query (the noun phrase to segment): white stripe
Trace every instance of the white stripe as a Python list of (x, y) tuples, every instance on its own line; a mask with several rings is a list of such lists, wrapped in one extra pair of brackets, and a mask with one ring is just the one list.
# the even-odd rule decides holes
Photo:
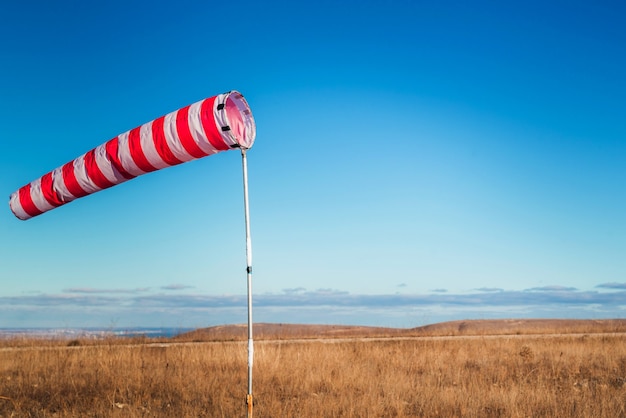
[(140, 142), (144, 155), (150, 164), (157, 169), (165, 168), (171, 166), (165, 162), (158, 153), (155, 146), (152, 133), (152, 125), (154, 121), (152, 121), (141, 126), (140, 133)]
[(97, 165), (100, 171), (108, 181), (114, 184), (118, 184), (127, 181), (112, 164), (107, 152), (106, 147), (108, 142), (95, 148), (94, 152), (96, 165)]
[(73, 163), (74, 174), (76, 178), (77, 182), (84, 191), (88, 194), (101, 190), (88, 176), (87, 171), (85, 167), (84, 160), (85, 154), (84, 154), (74, 160)]
[(232, 131), (224, 131), (220, 128), (230, 125), (229, 124), (225, 107), (219, 111), (217, 109), (217, 104), (222, 104), (226, 105), (226, 100), (228, 99), (229, 93), (225, 94), (221, 94), (217, 96), (214, 102), (213, 114), (217, 125), (217, 129), (221, 135), (224, 143), (230, 146), (238, 144), (236, 140), (233, 136)]
[(52, 171), (52, 187), (54, 192), (58, 195), (62, 202), (66, 203), (75, 200), (76, 198), (67, 188), (64, 182), (62, 172), (63, 166), (62, 166)]
[(191, 161), (195, 158), (186, 152), (179, 139), (178, 134), (176, 128), (176, 118), (178, 111), (176, 111), (165, 115), (163, 127), (167, 145), (176, 158), (183, 162)]
[(19, 190), (11, 194), (9, 204), (11, 209), (15, 216), (22, 220), (26, 220), (31, 218), (32, 216), (25, 212), (21, 204), (19, 197)]
[(118, 136), (118, 154), (120, 162), (125, 171), (135, 177), (146, 173), (137, 166), (132, 158), (130, 151), (129, 144), (129, 132), (126, 132)]
[[(188, 122), (191, 134), (196, 143), (202, 151), (210, 155), (211, 155), (220, 151), (213, 146), (208, 139), (201, 122), (200, 110), (202, 105), (205, 100), (202, 100), (190, 106), (188, 114)], [(215, 112), (215, 101), (214, 104), (214, 108), (213, 115)]]
[(51, 205), (44, 196), (42, 191), (41, 182), (42, 178), (38, 178), (38, 179), (32, 182), (30, 190), (32, 200), (34, 204), (41, 212), (45, 212), (49, 210), (54, 208), (55, 206)]

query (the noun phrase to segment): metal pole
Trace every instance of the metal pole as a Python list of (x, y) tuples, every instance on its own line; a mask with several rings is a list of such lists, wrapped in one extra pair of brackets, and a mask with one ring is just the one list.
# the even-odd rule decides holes
[(254, 350), (253, 346), (252, 309), (252, 259), (249, 214), (248, 191), (248, 182), (246, 149), (241, 147), (243, 174), (244, 206), (245, 212), (246, 246), (247, 297), (248, 305), (248, 391), (246, 399), (247, 407), (247, 414), (248, 418), (252, 418), (253, 408), (252, 383), (252, 378)]

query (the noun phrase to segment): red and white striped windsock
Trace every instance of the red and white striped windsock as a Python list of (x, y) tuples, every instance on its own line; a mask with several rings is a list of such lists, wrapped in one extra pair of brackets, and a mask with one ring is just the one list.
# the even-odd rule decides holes
[(9, 203), (12, 212), (20, 219), (25, 220), (84, 196), (126, 181), (146, 173), (235, 148), (249, 149), (253, 145), (256, 134), (256, 127), (249, 105), (239, 92), (233, 91), (205, 99), (156, 119), (122, 134), (22, 187), (11, 195)]

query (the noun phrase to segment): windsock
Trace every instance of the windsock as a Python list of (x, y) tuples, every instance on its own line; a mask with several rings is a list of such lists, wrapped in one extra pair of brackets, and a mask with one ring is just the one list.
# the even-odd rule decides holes
[(235, 148), (249, 149), (253, 145), (256, 134), (256, 127), (249, 105), (239, 92), (233, 91), (205, 99), (161, 117), (121, 134), (23, 187), (11, 194), (9, 202), (10, 208), (17, 218), (25, 220), (87, 195), (121, 183), (143, 174)]

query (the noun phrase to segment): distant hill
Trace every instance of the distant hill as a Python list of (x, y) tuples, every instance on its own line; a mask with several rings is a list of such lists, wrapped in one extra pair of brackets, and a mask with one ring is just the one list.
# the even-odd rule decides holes
[[(626, 319), (581, 320), (569, 319), (502, 319), (498, 320), (464, 320), (445, 322), (412, 328), (394, 328), (359, 326), (257, 323), (253, 327), (253, 336), (257, 340), (328, 338), (345, 338), (352, 337), (365, 338), (390, 337), (435, 336), (476, 335), (531, 334), (556, 334), (589, 333), (626, 332)], [(174, 340), (189, 341), (234, 341), (247, 339), (247, 326), (243, 324), (237, 325), (223, 325), (199, 329), (178, 335)]]
[(581, 320), (577, 319), (498, 319), (494, 320), (462, 320), (446, 322), (423, 326), (411, 329), (421, 335), (491, 335), (514, 334), (553, 334), (622, 332), (626, 332), (626, 319)]

